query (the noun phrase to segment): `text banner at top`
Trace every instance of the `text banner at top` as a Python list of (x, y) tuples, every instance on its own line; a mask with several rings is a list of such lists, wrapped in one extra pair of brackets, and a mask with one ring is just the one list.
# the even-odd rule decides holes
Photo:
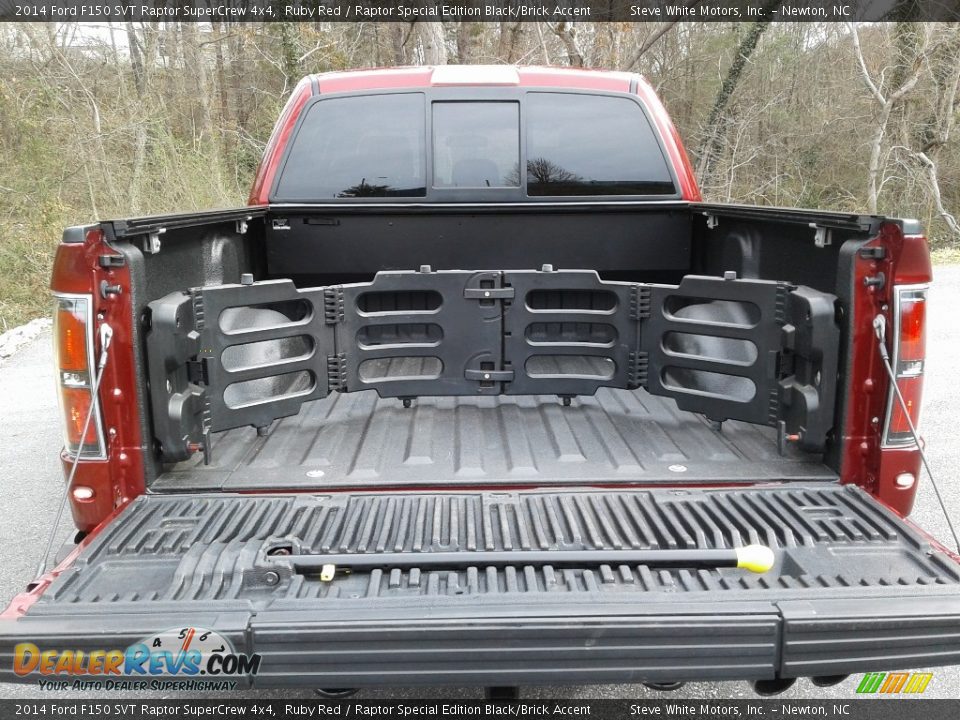
[(599, 22), (746, 21), (836, 22), (889, 21), (960, 21), (960, 0), (567, 0), (147, 0), (129, 1), (59, 0), (0, 0), (0, 21), (53, 22), (191, 21), (258, 22), (282, 21), (325, 22), (506, 21), (533, 22), (590, 21)]

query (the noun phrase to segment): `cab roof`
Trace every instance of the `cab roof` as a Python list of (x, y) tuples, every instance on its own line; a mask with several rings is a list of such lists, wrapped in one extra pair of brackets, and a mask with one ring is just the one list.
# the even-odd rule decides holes
[(503, 65), (445, 65), (370, 69), (316, 74), (309, 77), (320, 94), (372, 90), (460, 86), (531, 87), (548, 87), (615, 92), (630, 92), (640, 75), (626, 72), (550, 67)]

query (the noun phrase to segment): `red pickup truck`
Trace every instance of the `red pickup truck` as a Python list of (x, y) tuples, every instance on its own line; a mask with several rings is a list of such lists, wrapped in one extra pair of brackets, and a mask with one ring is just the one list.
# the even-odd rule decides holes
[[(79, 534), (57, 567), (38, 576), (0, 617), (3, 680), (230, 677), (257, 687), (353, 688), (371, 685), (588, 683), (744, 679), (772, 692), (803, 676), (828, 684), (846, 673), (960, 663), (960, 559), (906, 520), (918, 485), (920, 457), (915, 437), (924, 371), (924, 318), (932, 264), (917, 222), (857, 214), (703, 203), (681, 143), (662, 105), (642, 78), (630, 73), (510, 67), (437, 67), (334, 73), (307, 77), (296, 87), (272, 134), (246, 208), (104, 222), (66, 229), (54, 266), (55, 340), (69, 504)], [(905, 402), (900, 404), (883, 362), (886, 352)]]

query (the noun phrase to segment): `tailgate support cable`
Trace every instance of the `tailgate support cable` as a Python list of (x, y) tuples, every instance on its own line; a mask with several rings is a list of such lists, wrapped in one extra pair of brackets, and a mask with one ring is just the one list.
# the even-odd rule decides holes
[(96, 373), (91, 390), (91, 401), (80, 436), (81, 444), (73, 459), (57, 514), (49, 535), (45, 550), (37, 570), (37, 578), (45, 573), (48, 561), (69, 495), (70, 488), (76, 473), (82, 454), (82, 441), (86, 436), (94, 414), (98, 406), (97, 399), (104, 371), (108, 358), (108, 352), (113, 336), (112, 327), (106, 323), (101, 323), (99, 330), (101, 350), (96, 369)]
[(935, 477), (929, 465), (923, 445), (909, 412), (907, 404), (897, 383), (889, 352), (886, 346), (885, 336), (886, 330), (886, 318), (878, 313), (873, 322), (873, 326), (878, 342), (879, 352), (899, 404), (920, 454), (923, 465), (926, 470), (939, 505), (944, 515), (956, 549), (960, 553), (960, 540), (940, 491)]

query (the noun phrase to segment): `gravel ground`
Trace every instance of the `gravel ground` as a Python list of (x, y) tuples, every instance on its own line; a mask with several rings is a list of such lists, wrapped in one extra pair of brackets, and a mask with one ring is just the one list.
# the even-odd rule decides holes
[[(0, 516), (0, 601), (3, 605), (33, 577), (54, 520), (63, 482), (57, 462), (60, 445), (48, 330), (20, 350), (11, 358), (0, 362)], [(960, 266), (936, 267), (936, 282), (932, 291), (928, 333), (928, 369), (922, 426), (932, 463), (954, 524), (960, 523), (960, 487), (953, 472), (960, 466), (960, 442), (953, 424), (960, 404), (960, 325), (957, 321), (957, 310), (960, 306)], [(732, 699), (757, 697), (746, 683), (691, 683), (674, 693), (658, 693), (637, 685), (532, 687), (523, 689), (524, 698), (605, 698), (609, 699), (698, 698)], [(947, 525), (928, 480), (922, 480), (917, 505), (912, 516), (917, 523), (944, 540), (948, 535)], [(483, 690), (477, 688), (416, 688), (364, 691), (360, 697), (370, 699), (441, 697), (455, 699), (480, 698)], [(802, 679), (780, 698), (852, 698), (856, 685), (856, 676), (833, 688), (821, 689)], [(924, 698), (960, 698), (960, 667), (938, 668)], [(0, 698), (38, 697), (41, 691), (33, 685), (0, 684)], [(313, 698), (310, 692), (263, 691), (249, 694), (253, 697), (280, 699)], [(204, 697), (192, 694), (176, 695), (144, 692), (123, 694), (122, 698)], [(89, 693), (43, 692), (45, 698), (91, 697)], [(70, 529), (65, 523), (60, 531), (62, 539), (68, 537)]]

